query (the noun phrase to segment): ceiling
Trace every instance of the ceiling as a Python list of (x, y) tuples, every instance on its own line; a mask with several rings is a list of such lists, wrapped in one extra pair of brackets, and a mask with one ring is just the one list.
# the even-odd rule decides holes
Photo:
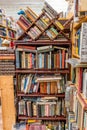
[(43, 9), (44, 1), (46, 0), (0, 0), (0, 8), (4, 9), (6, 13), (6, 15), (11, 16), (12, 16), (17, 19), (19, 17), (17, 13), (20, 9), (23, 9), (27, 7), (28, 5), (34, 12), (35, 10), (36, 14), (40, 14), (41, 12), (42, 7)]

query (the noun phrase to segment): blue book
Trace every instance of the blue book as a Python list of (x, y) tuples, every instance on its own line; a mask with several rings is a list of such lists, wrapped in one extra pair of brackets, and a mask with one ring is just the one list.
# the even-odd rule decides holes
[(80, 28), (77, 32), (77, 38), (78, 36), (77, 41), (78, 53), (80, 56), (80, 40), (81, 30)]
[(42, 68), (42, 55), (43, 54), (39, 53), (39, 68)]
[(24, 86), (24, 93), (26, 90), (27, 84), (28, 78), (29, 77), (25, 77)]
[(16, 50), (16, 68), (20, 68), (19, 56), (19, 51)]

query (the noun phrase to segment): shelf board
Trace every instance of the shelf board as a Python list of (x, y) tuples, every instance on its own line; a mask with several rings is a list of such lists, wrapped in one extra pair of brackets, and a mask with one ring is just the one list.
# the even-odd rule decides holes
[(8, 39), (15, 40), (16, 40), (16, 38), (8, 37)]
[(69, 41), (65, 40), (59, 40), (61, 41), (55, 40), (50, 41), (52, 40), (41, 40), (31, 41), (33, 40), (24, 41), (24, 42), (20, 40), (18, 40), (14, 42), (16, 43), (14, 44), (19, 45), (31, 45), (35, 46), (42, 45), (56, 45), (63, 46), (67, 46), (71, 45), (71, 41), (67, 40)]
[(1, 24), (0, 23), (0, 27), (2, 27), (6, 28), (6, 26)]
[(80, 56), (77, 54), (73, 54), (73, 57), (80, 59)]
[(1, 38), (7, 39), (7, 36), (0, 35)]
[(79, 29), (80, 28), (82, 23), (85, 22), (87, 22), (87, 16), (83, 17), (85, 18), (80, 19), (74, 27), (74, 29)]
[(78, 92), (77, 98), (81, 104), (84, 110), (87, 110), (87, 101), (84, 97), (82, 93)]
[(22, 92), (17, 92), (17, 96), (32, 97), (59, 97), (64, 98), (65, 97), (65, 93), (60, 93), (62, 94), (58, 93), (60, 94), (46, 94), (36, 93), (32, 93), (30, 94), (26, 93), (26, 94)]
[(0, 27), (2, 27), (6, 28), (10, 30), (12, 30), (16, 32), (16, 30), (10, 27), (0, 24)]
[(18, 116), (18, 119), (21, 120), (26, 120), (30, 119), (39, 120), (55, 120), (53, 121), (57, 120), (62, 121), (66, 121), (66, 117), (64, 116), (56, 116), (52, 117), (54, 116), (46, 117), (32, 117), (22, 116)]
[(34, 74), (32, 73), (43, 74), (54, 74), (63, 73), (64, 74), (69, 73), (69, 69), (16, 69), (16, 73), (30, 73)]
[(4, 36), (0, 35), (1, 38), (7, 39), (16, 40), (16, 38), (12, 38), (7, 36)]
[(7, 27), (8, 30), (12, 30), (12, 31), (16, 32), (16, 30), (10, 27)]

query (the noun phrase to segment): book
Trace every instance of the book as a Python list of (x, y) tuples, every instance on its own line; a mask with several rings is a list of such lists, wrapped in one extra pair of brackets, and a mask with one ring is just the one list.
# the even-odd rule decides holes
[(26, 31), (28, 27), (19, 20), (18, 19), (17, 24), (25, 31)]
[(62, 24), (58, 21), (56, 19), (55, 23), (59, 28), (59, 29), (63, 30), (64, 28)]
[(37, 50), (40, 51), (50, 49), (52, 49), (52, 45), (48, 46), (45, 46), (37, 47)]
[(86, 51), (87, 45), (86, 40), (86, 36), (87, 32), (86, 34), (87, 28), (87, 23), (85, 21), (83, 24), (82, 22), (81, 31), (81, 36), (80, 40), (81, 38), (80, 43), (80, 59), (82, 63), (86, 63), (87, 61)]
[(54, 81), (61, 80), (62, 77), (60, 76), (50, 76), (52, 77), (48, 76), (43, 77), (45, 76), (41, 77), (38, 77), (36, 80), (36, 82), (40, 82), (44, 81), (42, 82), (49, 81)]

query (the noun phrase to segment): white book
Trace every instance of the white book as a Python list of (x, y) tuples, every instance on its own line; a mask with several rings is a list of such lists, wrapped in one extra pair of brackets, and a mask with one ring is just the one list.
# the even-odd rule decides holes
[(54, 77), (54, 76), (51, 77), (38, 77), (36, 80), (36, 82), (40, 82), (44, 81), (42, 82), (51, 81), (57, 81), (62, 79), (62, 77), (60, 76), (55, 77), (57, 76)]
[(52, 49), (52, 45), (48, 46), (45, 46), (37, 47), (38, 52), (39, 51), (43, 50)]

